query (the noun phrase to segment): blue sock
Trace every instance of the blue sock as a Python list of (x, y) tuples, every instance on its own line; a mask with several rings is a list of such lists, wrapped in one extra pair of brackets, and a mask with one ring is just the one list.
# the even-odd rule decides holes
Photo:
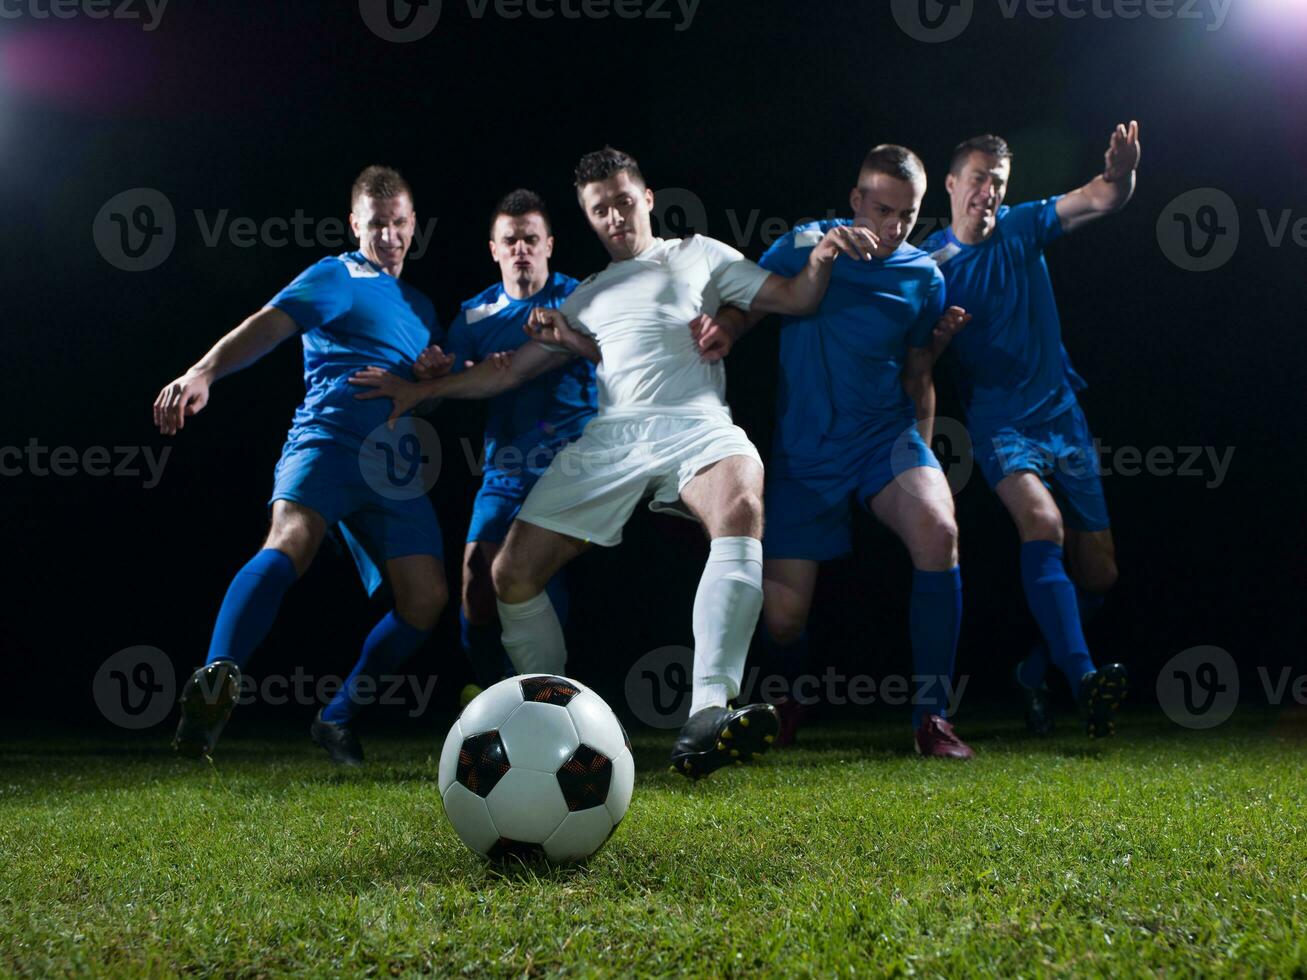
[[(432, 632), (418, 630), (406, 623), (392, 610), (378, 622), (365, 641), (360, 658), (339, 692), (322, 711), (322, 720), (337, 724), (347, 724), (362, 705), (371, 703), (383, 692), (379, 679), (396, 673)], [(371, 683), (359, 684), (366, 677)]]
[(461, 643), (468, 660), (473, 669), (477, 684), (485, 689), (502, 679), (516, 674), (501, 643), (502, 628), (497, 618), (483, 624), (474, 624), (468, 621), (464, 610), (460, 607), (459, 615)]
[(1021, 548), (1021, 570), (1023, 585), (1029, 606), (1043, 634), (1051, 662), (1061, 670), (1067, 678), (1074, 696), (1078, 697), (1082, 675), (1095, 669), (1083, 633), (1075, 588), (1067, 575), (1063, 562), (1063, 548), (1048, 540), (1024, 542)]
[[(809, 639), (806, 628), (794, 642), (782, 645), (775, 640), (764, 624), (759, 623), (759, 643), (761, 651), (761, 689), (756, 693), (765, 699), (770, 695), (774, 695), (779, 686), (775, 681), (767, 681), (774, 676), (785, 680), (785, 693), (792, 698), (798, 698), (794, 687), (798, 678), (810, 671)], [(809, 695), (804, 702), (815, 700)]]
[[(1027, 658), (1019, 663), (1017, 673), (1019, 683), (1034, 690), (1044, 683), (1048, 669), (1051, 663), (1047, 645), (1041, 638), (1035, 641)], [(1087, 628), (1094, 616), (1106, 601), (1104, 595), (1087, 592), (1077, 587), (1076, 594), (1082, 629)]]
[(272, 626), (285, 593), (298, 577), (290, 557), (275, 549), (262, 549), (240, 569), (230, 584), (215, 623), (206, 663), (212, 663), (218, 660), (232, 660), (243, 670), (253, 652), (266, 637)]
[(922, 680), (913, 683), (914, 702), (912, 723), (915, 731), (929, 715), (947, 716), (947, 690), (951, 691), (954, 664), (962, 616), (962, 600), (960, 567), (943, 572), (914, 571), (910, 610), (910, 632), (913, 654), (913, 671)]

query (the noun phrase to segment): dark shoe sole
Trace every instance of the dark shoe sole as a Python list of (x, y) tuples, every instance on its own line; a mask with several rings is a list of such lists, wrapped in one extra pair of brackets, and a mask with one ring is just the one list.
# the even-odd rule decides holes
[(1054, 733), (1055, 725), (1049, 706), (1049, 694), (1046, 688), (1035, 690), (1023, 687), (1022, 692), (1025, 708), (1025, 721), (1028, 732), (1036, 737), (1048, 737)]
[(732, 765), (742, 765), (759, 760), (775, 741), (779, 728), (779, 722), (775, 709), (770, 705), (750, 705), (731, 712), (718, 732), (715, 746), (703, 752), (688, 753), (672, 759), (672, 770), (694, 780), (702, 778), (721, 768)]
[(210, 755), (237, 702), (240, 672), (234, 663), (220, 662), (198, 669), (186, 682), (179, 698), (181, 717), (172, 742), (173, 747), (180, 755), (191, 758), (202, 758)]
[(310, 727), (310, 735), (313, 743), (327, 752), (332, 762), (337, 765), (348, 767), (359, 767), (364, 765), (364, 758), (360, 756), (355, 756), (339, 751), (335, 742), (326, 736), (319, 733), (319, 724), (316, 720)]
[(1117, 664), (1110, 664), (1098, 671), (1088, 680), (1082, 697), (1086, 722), (1086, 732), (1091, 739), (1109, 737), (1115, 734), (1115, 717), (1128, 692), (1128, 679), (1124, 666)]

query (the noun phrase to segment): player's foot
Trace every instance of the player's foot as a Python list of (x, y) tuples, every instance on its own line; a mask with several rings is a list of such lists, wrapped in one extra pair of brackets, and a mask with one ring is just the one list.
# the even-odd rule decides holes
[(364, 762), (363, 750), (356, 736), (348, 726), (323, 720), (320, 710), (310, 729), (311, 740), (326, 751), (334, 763), (344, 766), (361, 766)]
[(1021, 681), (1019, 667), (1015, 674), (1017, 685), (1023, 699), (1026, 727), (1031, 734), (1042, 737), (1051, 735), (1055, 728), (1049, 700), (1050, 696), (1047, 684), (1042, 681), (1034, 689)]
[(237, 665), (230, 660), (220, 660), (197, 669), (183, 686), (179, 700), (182, 715), (172, 742), (173, 748), (183, 756), (201, 758), (210, 755), (238, 699), (241, 673)]
[(797, 733), (807, 715), (808, 707), (792, 697), (786, 696), (774, 703), (778, 718), (779, 729), (773, 744), (773, 748), (781, 748), (793, 744), (797, 739)]
[(1086, 731), (1090, 738), (1108, 737), (1115, 733), (1115, 716), (1128, 691), (1128, 673), (1124, 664), (1114, 663), (1085, 674), (1081, 681), (1079, 702), (1086, 721)]
[(697, 779), (727, 765), (742, 764), (756, 760), (773, 744), (779, 729), (779, 721), (775, 707), (768, 704), (753, 704), (732, 710), (726, 707), (710, 707), (702, 709), (690, 717), (682, 728), (672, 751), (671, 760), (673, 769), (691, 779)]
[(478, 696), (483, 692), (483, 688), (475, 683), (468, 683), (462, 689), (459, 696), (459, 706), (460, 710), (464, 709)]
[(925, 719), (915, 733), (914, 742), (917, 753), (926, 758), (948, 758), (966, 760), (974, 757), (974, 751), (956, 735), (951, 725), (939, 715), (932, 715)]

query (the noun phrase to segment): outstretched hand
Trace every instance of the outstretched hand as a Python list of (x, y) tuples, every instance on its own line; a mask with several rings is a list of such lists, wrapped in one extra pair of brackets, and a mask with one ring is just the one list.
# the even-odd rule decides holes
[(174, 435), (184, 427), (185, 419), (194, 416), (208, 404), (210, 381), (205, 375), (187, 373), (167, 385), (161, 390), (153, 404), (153, 420), (162, 435)]
[(572, 354), (597, 363), (600, 358), (598, 347), (592, 338), (575, 330), (559, 309), (546, 307), (534, 307), (524, 325), (524, 333), (533, 340), (546, 344), (561, 347)]
[(1137, 121), (1131, 121), (1128, 126), (1119, 123), (1111, 137), (1109, 147), (1105, 155), (1105, 164), (1104, 179), (1113, 183), (1125, 180), (1137, 169), (1141, 156), (1141, 146), (1139, 138), (1139, 125)]
[(972, 315), (968, 313), (959, 307), (954, 306), (948, 308), (933, 327), (929, 347), (933, 355), (937, 358), (945, 351), (953, 339), (972, 319)]
[[(445, 353), (439, 345), (431, 345), (422, 351), (416, 360), (413, 371), (414, 377), (420, 381), (434, 380), (448, 374), (452, 370), (455, 360), (453, 355)], [(464, 366), (471, 366), (472, 362), (468, 361)]]
[(373, 366), (356, 373), (348, 379), (349, 384), (369, 388), (355, 396), (357, 400), (370, 400), (380, 398), (391, 398), (394, 404), (387, 422), (389, 428), (393, 431), (397, 420), (417, 406), (423, 399), (418, 386), (381, 368)]
[(819, 244), (814, 248), (813, 257), (818, 262), (827, 263), (834, 262), (842, 253), (858, 261), (871, 260), (875, 249), (879, 247), (880, 241), (877, 235), (865, 227), (853, 225), (837, 225), (829, 230)]

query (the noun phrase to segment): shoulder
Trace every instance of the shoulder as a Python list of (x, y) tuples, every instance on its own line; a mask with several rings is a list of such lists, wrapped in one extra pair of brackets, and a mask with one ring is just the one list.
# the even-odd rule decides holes
[(321, 266), (330, 274), (349, 279), (380, 279), (383, 274), (375, 267), (359, 252), (348, 252), (321, 260), (316, 266)]
[(552, 276), (550, 288), (555, 296), (564, 297), (568, 296), (580, 285), (579, 281), (572, 277), (561, 273), (555, 272)]
[(466, 322), (470, 325), (492, 316), (509, 305), (510, 299), (504, 291), (501, 283), (496, 283), (461, 304), (460, 310)]
[(792, 248), (798, 250), (815, 248), (832, 228), (852, 225), (850, 219), (822, 219), (808, 222), (798, 225), (775, 243), (772, 247)]
[(745, 259), (745, 255), (732, 246), (713, 238), (696, 234), (681, 240), (678, 248), (683, 251), (696, 251), (711, 260), (722, 262), (737, 262)]

